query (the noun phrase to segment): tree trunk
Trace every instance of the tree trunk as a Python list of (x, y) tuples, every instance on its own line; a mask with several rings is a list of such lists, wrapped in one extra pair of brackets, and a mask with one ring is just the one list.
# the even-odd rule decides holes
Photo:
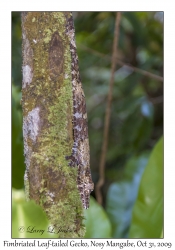
[[(52, 225), (57, 229), (61, 229), (57, 237), (64, 238), (75, 238), (84, 236), (85, 229), (82, 223), (83, 217), (83, 208), (80, 195), (83, 186), (79, 184), (79, 189), (77, 186), (78, 175), (80, 176), (79, 168), (72, 166), (68, 161), (72, 153), (74, 143), (73, 126), (72, 119), (74, 110), (73, 105), (72, 77), (70, 40), (74, 33), (67, 33), (72, 15), (70, 12), (23, 12), (22, 17), (23, 59), (23, 65), (22, 69), (23, 73), (22, 96), (23, 121), (24, 152), (26, 165), (25, 180), (25, 190), (27, 199), (32, 199), (45, 210)], [(85, 193), (89, 195), (94, 186), (89, 178), (90, 185), (85, 185)]]

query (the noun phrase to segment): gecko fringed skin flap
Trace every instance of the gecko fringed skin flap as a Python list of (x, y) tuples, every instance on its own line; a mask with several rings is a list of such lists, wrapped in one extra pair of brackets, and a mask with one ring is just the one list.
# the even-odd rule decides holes
[(71, 70), (72, 80), (73, 102), (73, 115), (72, 119), (73, 125), (73, 139), (74, 141), (71, 156), (67, 156), (66, 159), (69, 160), (69, 166), (78, 168), (77, 185), (79, 191), (83, 206), (85, 209), (89, 208), (90, 194), (94, 190), (94, 185), (92, 181), (90, 166), (90, 157), (89, 146), (88, 131), (87, 116), (86, 109), (85, 96), (83, 91), (79, 72), (78, 61), (78, 57), (76, 52), (76, 48), (74, 30), (73, 17), (71, 16), (68, 21), (66, 29), (66, 34), (68, 35), (70, 43), (71, 59)]

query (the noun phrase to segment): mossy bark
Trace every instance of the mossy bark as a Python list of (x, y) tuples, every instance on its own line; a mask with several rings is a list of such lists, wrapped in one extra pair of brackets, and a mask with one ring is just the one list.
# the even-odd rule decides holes
[(75, 238), (84, 236), (85, 229), (82, 223), (83, 217), (83, 210), (82, 205), (77, 187), (77, 169), (68, 166), (68, 162), (65, 157), (71, 155), (73, 143), (72, 112), (73, 112), (72, 101), (71, 62), (70, 42), (66, 32), (66, 27), (67, 21), (71, 14), (70, 12), (22, 12), (23, 59), (23, 65), (22, 69), (23, 73), (22, 96), (24, 150), (26, 167), (25, 178), (25, 189), (27, 199), (32, 199), (45, 210), (52, 225), (56, 228), (62, 229), (58, 235), (61, 238)]

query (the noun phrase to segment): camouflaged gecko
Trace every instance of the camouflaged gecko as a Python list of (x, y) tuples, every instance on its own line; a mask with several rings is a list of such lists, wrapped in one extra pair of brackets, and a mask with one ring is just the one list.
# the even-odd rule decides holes
[(83, 91), (80, 77), (79, 72), (78, 61), (78, 57), (76, 51), (76, 47), (74, 34), (74, 30), (73, 17), (68, 19), (66, 30), (66, 34), (68, 35), (70, 43), (71, 59), (71, 68), (72, 80), (73, 102), (73, 137), (74, 141), (71, 156), (67, 156), (66, 159), (70, 161), (69, 165), (73, 167), (78, 167), (77, 186), (79, 191), (83, 206), (85, 209), (89, 208), (90, 193), (94, 190), (94, 185), (92, 181), (90, 167), (90, 159), (89, 144), (88, 133), (87, 116), (86, 109), (85, 96)]

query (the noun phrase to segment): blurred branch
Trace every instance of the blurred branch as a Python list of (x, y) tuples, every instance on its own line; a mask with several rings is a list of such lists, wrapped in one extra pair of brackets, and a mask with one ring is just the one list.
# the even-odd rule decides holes
[(139, 73), (143, 75), (159, 81), (162, 81), (163, 83), (163, 77), (159, 76), (149, 72), (135, 67), (128, 64), (121, 62), (123, 61), (118, 60), (117, 63), (122, 66), (126, 66), (134, 71)]
[[(159, 76), (144, 70), (138, 68), (123, 62), (119, 59), (117, 57), (117, 64), (121, 66), (126, 66), (133, 71), (141, 74), (148, 77), (156, 80), (164, 82), (163, 81), (163, 77), (161, 76)], [(83, 49), (84, 50), (91, 52), (91, 53), (100, 57), (104, 59), (105, 58), (109, 60), (111, 60), (111, 56), (103, 54), (104, 53), (99, 52), (88, 47), (79, 43), (77, 43), (79, 47)]]
[(121, 13), (119, 11), (117, 14), (116, 12), (115, 29), (114, 33), (113, 50), (112, 57), (111, 76), (109, 86), (108, 96), (106, 110), (105, 115), (105, 119), (104, 130), (102, 147), (101, 154), (99, 169), (99, 180), (96, 186), (95, 193), (96, 191), (96, 197), (99, 204), (102, 204), (102, 198), (101, 187), (103, 186), (104, 182), (104, 176), (105, 168), (106, 156), (108, 140), (108, 135), (110, 120), (111, 111), (112, 95), (113, 88), (114, 82), (114, 76), (117, 63), (117, 52), (119, 33), (119, 26), (121, 17)]

